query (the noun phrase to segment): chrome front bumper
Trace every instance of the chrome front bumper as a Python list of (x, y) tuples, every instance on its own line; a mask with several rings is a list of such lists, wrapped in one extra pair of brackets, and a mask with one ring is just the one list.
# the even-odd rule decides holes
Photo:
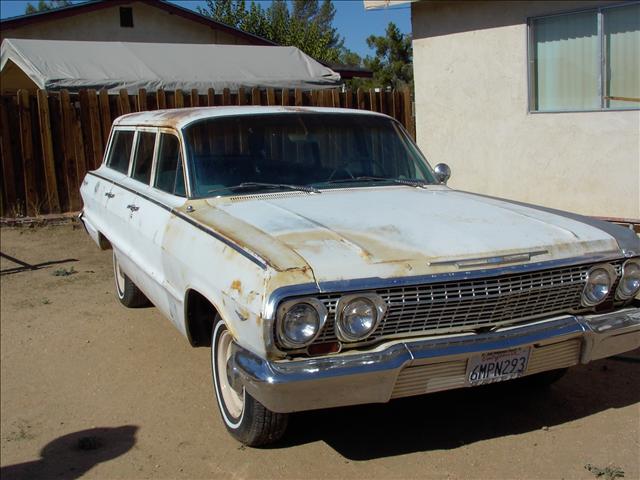
[(614, 355), (640, 347), (640, 308), (628, 308), (613, 313), (583, 316), (562, 316), (522, 326), (504, 328), (484, 334), (464, 334), (388, 343), (370, 352), (348, 352), (327, 357), (298, 360), (270, 362), (236, 345), (228, 365), (229, 378), (236, 388), (242, 387), (273, 412), (292, 412), (367, 403), (383, 403), (395, 398), (469, 386), (466, 377), (466, 365), (470, 358), (481, 353), (530, 346), (531, 354), (525, 375), (566, 367)]

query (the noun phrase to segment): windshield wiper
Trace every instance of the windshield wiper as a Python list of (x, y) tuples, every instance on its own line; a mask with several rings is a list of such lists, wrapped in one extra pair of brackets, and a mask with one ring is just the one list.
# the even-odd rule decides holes
[(309, 193), (322, 193), (319, 189), (311, 186), (287, 184), (266, 183), (258, 182), (244, 182), (237, 185), (218, 188), (210, 190), (206, 193), (213, 193), (221, 191), (230, 190), (255, 189), (284, 189), (301, 191)]
[(391, 178), (371, 176), (360, 176), (352, 178), (344, 179), (329, 180), (323, 183), (329, 184), (340, 183), (344, 183), (366, 181), (385, 181), (392, 182), (398, 184), (416, 187), (417, 188), (423, 188), (431, 184), (427, 183), (429, 182), (418, 180), (414, 180), (395, 178)]

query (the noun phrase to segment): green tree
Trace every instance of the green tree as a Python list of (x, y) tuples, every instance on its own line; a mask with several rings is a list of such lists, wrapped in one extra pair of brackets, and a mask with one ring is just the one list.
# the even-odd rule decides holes
[(343, 45), (344, 40), (332, 25), (336, 12), (331, 0), (323, 0), (321, 4), (316, 0), (293, 0), (291, 12), (287, 0), (274, 0), (266, 10), (252, 0), (248, 10), (246, 0), (207, 0), (205, 8), (199, 6), (199, 13), (236, 28), (268, 39), (278, 44), (296, 46), (309, 55), (323, 62), (338, 63), (345, 57), (353, 63), (356, 58)]
[(367, 38), (367, 45), (375, 51), (375, 57), (367, 56), (364, 61), (364, 65), (373, 72), (373, 79), (370, 86), (375, 87), (391, 87), (397, 90), (408, 86), (413, 89), (413, 72), (411, 35), (403, 34), (394, 23), (390, 22), (386, 29), (385, 36), (378, 36), (372, 35)]
[(25, 9), (25, 14), (29, 14), (51, 10), (72, 5), (72, 2), (69, 0), (53, 0), (47, 1), (43, 0), (39, 0), (38, 4), (34, 6), (32, 3), (28, 3)]

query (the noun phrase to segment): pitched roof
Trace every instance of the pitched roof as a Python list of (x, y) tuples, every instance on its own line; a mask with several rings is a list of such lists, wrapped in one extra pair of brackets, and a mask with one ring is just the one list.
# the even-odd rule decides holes
[[(131, 4), (133, 0), (88, 0), (88, 1), (46, 11), (38, 12), (10, 18), (0, 21), (0, 25), (3, 30), (15, 28), (40, 22), (58, 19), (121, 5)], [(171, 13), (220, 31), (246, 39), (257, 45), (278, 45), (265, 38), (248, 33), (181, 6), (162, 0), (134, 0)]]

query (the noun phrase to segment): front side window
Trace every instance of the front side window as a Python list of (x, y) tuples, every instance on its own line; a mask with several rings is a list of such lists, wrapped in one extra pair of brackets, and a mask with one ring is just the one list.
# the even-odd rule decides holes
[(610, 109), (640, 109), (640, 3), (635, 2), (628, 5), (530, 19), (529, 59), (531, 63), (529, 83), (531, 111), (572, 111)]
[(142, 132), (144, 131), (138, 133), (138, 138), (133, 163), (132, 178), (146, 184), (149, 184), (153, 159), (156, 134), (152, 132)]
[[(249, 115), (208, 119), (188, 126), (184, 131), (193, 196), (200, 197), (234, 194), (238, 188), (231, 188), (248, 182), (308, 186), (320, 189), (342, 186), (360, 186), (393, 184), (395, 180), (434, 183), (432, 173), (416, 147), (394, 121), (381, 116), (353, 114), (304, 113)], [(255, 186), (256, 191), (265, 186)]]
[(185, 196), (185, 188), (179, 141), (176, 136), (169, 134), (160, 134), (158, 151), (158, 155), (154, 185), (159, 190), (172, 194), (183, 197)]
[(106, 162), (107, 166), (121, 173), (127, 174), (130, 160), (134, 135), (134, 131), (116, 130), (113, 135), (112, 145)]

